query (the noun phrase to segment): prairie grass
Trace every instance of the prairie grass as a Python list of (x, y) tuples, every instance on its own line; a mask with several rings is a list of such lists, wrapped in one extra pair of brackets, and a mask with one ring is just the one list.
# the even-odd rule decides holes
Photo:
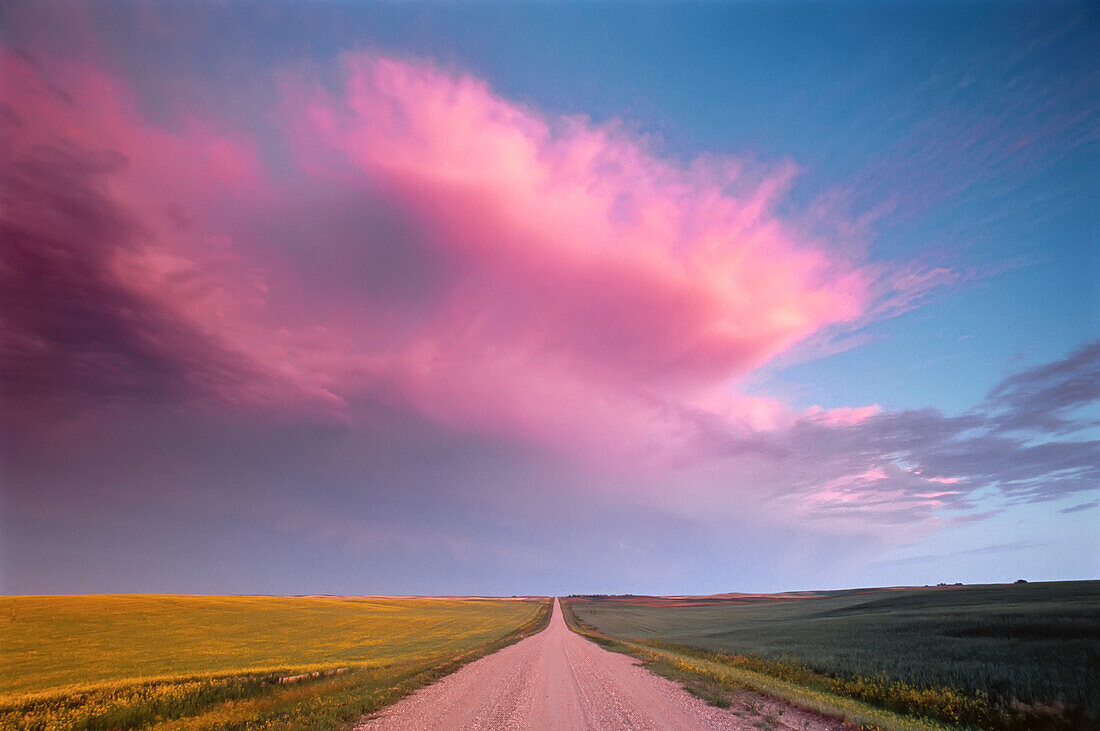
[(228, 728), (335, 728), (479, 657), (544, 627), (550, 616), (550, 602), (419, 598), (375, 599), (244, 597), (19, 597), (0, 600), (0, 610), (5, 616), (0, 637), (0, 689), (0, 728), (25, 729)]
[(1041, 584), (824, 592), (813, 598), (745, 603), (711, 601), (695, 606), (640, 602), (609, 597), (569, 600), (578, 618), (598, 633), (658, 650), (776, 679), (913, 717), (918, 716), (947, 724), (985, 728), (1077, 728), (1098, 726), (1100, 691), (1093, 678), (1100, 677), (1100, 582), (1058, 582)]
[(637, 657), (647, 668), (661, 675), (681, 682), (687, 689), (713, 705), (729, 706), (731, 700), (746, 689), (786, 701), (796, 706), (840, 719), (856, 727), (867, 729), (892, 729), (898, 731), (930, 731), (951, 727), (936, 721), (909, 717), (851, 698), (840, 696), (825, 689), (790, 681), (713, 658), (701, 657), (688, 648), (613, 638), (602, 633), (578, 618), (575, 610), (582, 602), (571, 598), (562, 602), (564, 618), (571, 628), (609, 650)]

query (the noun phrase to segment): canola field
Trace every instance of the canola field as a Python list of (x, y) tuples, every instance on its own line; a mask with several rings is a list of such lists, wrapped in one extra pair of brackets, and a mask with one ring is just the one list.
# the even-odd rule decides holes
[(549, 617), (549, 600), (496, 600), (488, 599), (184, 596), (126, 596), (2, 597), (0, 605), (0, 728), (136, 728), (150, 725), (185, 728), (188, 716), (207, 718), (193, 727), (228, 726), (331, 728), (463, 663), (541, 628)]

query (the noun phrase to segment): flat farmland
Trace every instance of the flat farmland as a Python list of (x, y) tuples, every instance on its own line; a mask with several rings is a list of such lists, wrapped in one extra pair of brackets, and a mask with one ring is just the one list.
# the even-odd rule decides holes
[[(1008, 711), (1018, 719), (1042, 717), (1056, 726), (1060, 717), (1070, 726), (1100, 717), (1100, 691), (1094, 679), (1100, 676), (1100, 581), (863, 590), (784, 595), (680, 598), (644, 597), (577, 597), (568, 602), (575, 617), (596, 633), (612, 638), (713, 653), (710, 659), (776, 676), (804, 680), (810, 685), (947, 721), (957, 721), (953, 695), (940, 704), (938, 691), (960, 691), (962, 699), (980, 699), (973, 713), (980, 715), (980, 706)], [(901, 696), (913, 696), (914, 702), (904, 702)]]
[[(372, 707), (544, 625), (549, 616), (548, 600), (339, 597), (131, 596), (4, 597), (0, 603), (0, 726), (14, 728), (121, 728), (178, 721), (215, 711), (228, 722), (249, 721), (252, 725), (326, 727), (337, 715), (358, 715), (360, 708), (333, 709), (344, 696), (364, 699), (360, 704)], [(199, 726), (209, 725), (219, 719), (208, 717)]]

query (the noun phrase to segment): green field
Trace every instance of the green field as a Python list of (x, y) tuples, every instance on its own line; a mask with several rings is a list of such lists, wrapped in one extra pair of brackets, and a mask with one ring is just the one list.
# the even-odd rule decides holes
[[(663, 643), (679, 648), (694, 648), (737, 658), (733, 663), (777, 676), (816, 678), (835, 690), (849, 688), (856, 697), (890, 696), (874, 689), (897, 682), (894, 694), (918, 695), (918, 690), (955, 689), (973, 698), (987, 698), (992, 707), (1048, 716), (1076, 726), (1100, 715), (1100, 581), (909, 589), (823, 592), (812, 598), (765, 598), (692, 602), (639, 598), (578, 598), (569, 604), (576, 617), (599, 633), (614, 638)], [(889, 697), (879, 698), (889, 707)]]
[[(428, 598), (331, 598), (159, 596), (0, 597), (0, 728), (125, 728), (154, 724), (187, 727), (189, 718), (199, 727), (218, 723), (227, 727), (330, 727), (373, 708), (438, 675), (545, 625), (549, 615), (549, 601), (476, 600)], [(288, 677), (316, 671), (320, 675), (287, 681)]]

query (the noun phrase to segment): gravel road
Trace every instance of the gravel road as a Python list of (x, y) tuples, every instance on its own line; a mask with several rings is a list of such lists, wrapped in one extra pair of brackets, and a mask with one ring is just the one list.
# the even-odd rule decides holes
[(755, 729), (764, 726), (773, 729), (838, 729), (840, 723), (784, 705), (780, 702), (753, 694), (735, 700), (730, 710), (711, 706), (685, 691), (678, 683), (652, 674), (627, 655), (607, 651), (569, 630), (556, 599), (551, 620), (546, 630), (478, 660), (362, 721), (356, 729), (607, 729)]

